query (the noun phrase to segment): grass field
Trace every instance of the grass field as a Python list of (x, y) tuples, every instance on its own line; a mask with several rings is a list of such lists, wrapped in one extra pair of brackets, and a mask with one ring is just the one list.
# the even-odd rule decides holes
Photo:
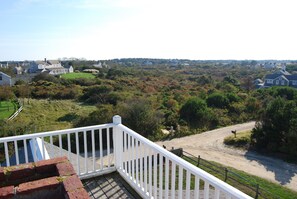
[(65, 129), (74, 127), (72, 122), (80, 116), (85, 116), (90, 113), (97, 109), (95, 106), (90, 106), (78, 104), (78, 103), (71, 100), (38, 100), (30, 99), (30, 103), (25, 105), (21, 113), (14, 121), (15, 124), (19, 124), (23, 126), (34, 126), (33, 132), (49, 131), (54, 130)]
[(96, 78), (94, 77), (96, 76), (90, 73), (66, 73), (68, 74), (64, 74), (60, 77), (67, 79), (77, 79), (81, 78), (90, 79)]
[(1, 101), (0, 104), (0, 120), (7, 119), (16, 111), (17, 107), (17, 106), (14, 102), (6, 101)]

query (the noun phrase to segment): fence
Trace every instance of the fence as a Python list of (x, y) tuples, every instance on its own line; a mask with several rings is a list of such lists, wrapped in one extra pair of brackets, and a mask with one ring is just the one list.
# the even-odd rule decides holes
[(281, 198), (277, 196), (266, 190), (258, 184), (247, 179), (243, 177), (239, 174), (225, 167), (222, 167), (215, 164), (200, 157), (200, 154), (199, 156), (195, 156), (185, 151), (182, 151), (182, 157), (186, 160), (193, 163), (194, 164), (198, 167), (209, 172), (214, 173), (215, 173), (217, 177), (230, 184), (233, 185), (237, 183), (237, 187), (241, 187), (249, 193), (254, 193), (254, 197), (257, 199), (263, 198), (264, 199), (279, 199)]
[(7, 119), (9, 120), (13, 120), (23, 109), (23, 105), (19, 102), (21, 101), (18, 101), (19, 107), (17, 111), (12, 115)]

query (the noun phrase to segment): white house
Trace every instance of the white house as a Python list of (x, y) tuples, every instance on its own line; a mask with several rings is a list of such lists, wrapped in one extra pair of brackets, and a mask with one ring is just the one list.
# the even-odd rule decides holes
[(37, 61), (31, 62), (29, 70), (30, 73), (41, 73), (46, 72), (52, 75), (58, 75), (62, 74), (71, 73), (73, 72), (73, 67), (71, 66), (68, 68), (63, 67), (59, 61), (57, 60), (46, 60), (46, 58), (45, 57), (44, 61)]
[(12, 86), (12, 78), (8, 75), (0, 71), (0, 86), (6, 86), (4, 85), (8, 86)]

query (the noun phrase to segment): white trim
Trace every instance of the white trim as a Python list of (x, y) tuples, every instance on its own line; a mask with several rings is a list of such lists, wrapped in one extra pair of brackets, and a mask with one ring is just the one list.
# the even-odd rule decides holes
[(11, 76), (7, 75), (7, 74), (0, 71), (1, 74), (11, 79)]

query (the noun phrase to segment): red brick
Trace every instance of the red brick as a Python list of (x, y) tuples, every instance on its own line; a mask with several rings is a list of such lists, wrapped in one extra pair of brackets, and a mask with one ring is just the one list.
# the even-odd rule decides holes
[(17, 194), (27, 194), (37, 190), (52, 189), (54, 189), (58, 187), (59, 186), (59, 182), (57, 179), (57, 177), (49, 177), (51, 178), (46, 178), (39, 180), (37, 180), (20, 184), (17, 188)]
[(57, 171), (59, 176), (67, 176), (74, 175), (75, 173), (74, 169), (71, 163), (69, 162), (62, 162), (64, 163), (59, 163), (56, 165)]
[(66, 179), (64, 179), (63, 183), (64, 187), (67, 192), (70, 191), (81, 188), (83, 188), (83, 185), (77, 175), (73, 175), (73, 176), (66, 177)]
[(14, 195), (14, 186), (8, 186), (0, 188), (0, 199), (12, 198)]
[(14, 181), (24, 179), (29, 177), (33, 175), (34, 175), (35, 171), (34, 165), (30, 163), (26, 164), (21, 164), (16, 166), (6, 167), (5, 166), (4, 171), (7, 181)]
[(53, 158), (53, 159), (39, 161), (35, 163), (36, 168), (36, 172), (40, 174), (47, 173), (52, 173), (56, 171), (56, 164), (63, 162), (67, 162), (68, 161), (67, 157), (64, 156), (64, 157)]
[(68, 192), (65, 193), (65, 198), (72, 199), (88, 199), (90, 198), (88, 194), (84, 188), (79, 188), (81, 189), (76, 189), (72, 191)]

